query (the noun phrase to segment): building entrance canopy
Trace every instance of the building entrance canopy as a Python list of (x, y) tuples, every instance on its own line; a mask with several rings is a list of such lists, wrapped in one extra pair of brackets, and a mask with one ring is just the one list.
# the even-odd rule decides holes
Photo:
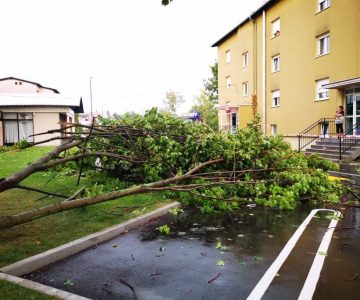
[(357, 86), (360, 86), (360, 77), (356, 77), (358, 78), (349, 79), (335, 82), (324, 85), (323, 84), (323, 88), (330, 89), (342, 89), (349, 88)]

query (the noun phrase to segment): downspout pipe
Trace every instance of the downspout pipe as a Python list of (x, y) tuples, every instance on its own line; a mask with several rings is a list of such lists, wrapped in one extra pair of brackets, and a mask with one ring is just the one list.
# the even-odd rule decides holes
[(266, 84), (266, 14), (265, 10), (263, 10), (262, 15), (262, 126), (263, 132), (266, 136)]

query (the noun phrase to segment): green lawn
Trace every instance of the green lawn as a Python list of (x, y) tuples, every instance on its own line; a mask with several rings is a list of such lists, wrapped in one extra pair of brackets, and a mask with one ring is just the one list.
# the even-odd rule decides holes
[(30, 290), (13, 283), (5, 281), (6, 280), (0, 280), (0, 299), (13, 300), (52, 300), (59, 299), (59, 298), (46, 295), (40, 293), (36, 291)]
[[(74, 209), (53, 215), (8, 229), (0, 231), (0, 267), (42, 252), (124, 221), (162, 206), (167, 203), (159, 194), (147, 194), (131, 196), (91, 206)], [(0, 216), (3, 216), (38, 207), (59, 202), (61, 198), (51, 197), (38, 200), (43, 194), (16, 189), (11, 189), (0, 194)], [(18, 151), (0, 153), (0, 178), (5, 177), (21, 169), (28, 164), (50, 151), (51, 147), (36, 147)], [(61, 193), (71, 194), (78, 189), (76, 185), (77, 176), (56, 175), (47, 185), (46, 182), (56, 174), (48, 171), (35, 174), (26, 179), (21, 184), (41, 188), (46, 184), (47, 191), (56, 191), (63, 187), (68, 187)], [(136, 206), (155, 203), (143, 209), (136, 208), (120, 216), (116, 216), (108, 213), (112, 208), (120, 206)], [(0, 288), (0, 296), (3, 292), (4, 286), (6, 290), (8, 285), (1, 283)], [(90, 185), (86, 178), (83, 178), (80, 185)], [(33, 299), (33, 298), (19, 298), (10, 298), (11, 299)]]

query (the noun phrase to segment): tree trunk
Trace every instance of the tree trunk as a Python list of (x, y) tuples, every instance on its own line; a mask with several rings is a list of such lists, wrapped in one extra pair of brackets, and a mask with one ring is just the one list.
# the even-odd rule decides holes
[(172, 177), (171, 178), (147, 184), (140, 185), (128, 188), (123, 190), (115, 191), (93, 197), (89, 197), (81, 198), (70, 201), (64, 201), (58, 204), (50, 205), (36, 209), (9, 216), (0, 217), (0, 229), (8, 228), (34, 220), (60, 212), (84, 206), (91, 205), (120, 198), (131, 195), (149, 193), (154, 191), (160, 187), (165, 187), (176, 182), (191, 179), (193, 174), (209, 165), (219, 163), (225, 161), (222, 157), (220, 159), (212, 160), (202, 164), (194, 168), (188, 172), (186, 174)]

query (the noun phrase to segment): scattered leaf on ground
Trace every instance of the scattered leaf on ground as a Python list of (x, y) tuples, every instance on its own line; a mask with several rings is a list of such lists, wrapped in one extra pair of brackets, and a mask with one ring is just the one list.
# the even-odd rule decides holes
[(63, 284), (65, 286), (72, 286), (75, 284), (70, 280), (72, 279), (66, 279)]
[(225, 261), (223, 260), (218, 260), (217, 262), (217, 266), (224, 266), (225, 265)]

